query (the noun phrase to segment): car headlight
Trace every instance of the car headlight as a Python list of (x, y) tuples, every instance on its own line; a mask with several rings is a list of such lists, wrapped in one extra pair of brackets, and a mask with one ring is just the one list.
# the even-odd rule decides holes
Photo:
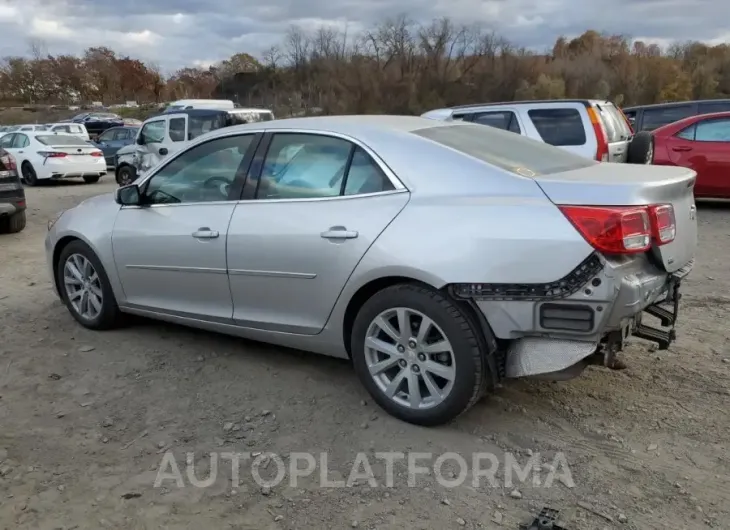
[(62, 210), (62, 211), (57, 213), (54, 217), (48, 220), (47, 228), (50, 231), (52, 227), (53, 227), (63, 214), (66, 210)]

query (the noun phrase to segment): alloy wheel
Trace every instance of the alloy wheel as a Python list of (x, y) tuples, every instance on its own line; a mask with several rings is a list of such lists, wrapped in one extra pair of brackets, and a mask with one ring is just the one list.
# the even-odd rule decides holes
[(84, 256), (80, 254), (73, 254), (65, 261), (63, 272), (63, 282), (68, 300), (78, 315), (87, 320), (95, 320), (100, 314), (103, 307), (103, 295), (100, 277), (90, 261)]
[(444, 401), (452, 391), (456, 375), (455, 357), (452, 346), (443, 330), (431, 319), (420, 311), (403, 307), (389, 309), (379, 314), (369, 325), (365, 339), (365, 360), (369, 372), (379, 389), (391, 400), (404, 407), (421, 410), (435, 407)]

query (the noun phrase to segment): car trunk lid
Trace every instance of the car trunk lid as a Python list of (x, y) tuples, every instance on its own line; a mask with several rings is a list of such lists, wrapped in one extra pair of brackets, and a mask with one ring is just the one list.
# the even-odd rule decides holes
[(697, 232), (696, 209), (693, 192), (697, 173), (690, 169), (677, 167), (634, 165), (595, 164), (589, 167), (563, 172), (532, 177), (552, 202), (559, 205), (608, 206), (641, 206), (657, 204), (671, 204), (674, 208), (676, 235), (672, 242), (659, 246), (655, 244), (652, 250), (667, 272), (674, 272), (680, 269), (694, 258), (697, 244)]

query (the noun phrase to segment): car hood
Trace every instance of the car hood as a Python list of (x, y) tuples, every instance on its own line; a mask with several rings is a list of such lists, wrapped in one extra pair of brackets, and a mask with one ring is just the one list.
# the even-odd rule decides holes
[(111, 204), (116, 204), (114, 197), (114, 193), (107, 193), (97, 196), (91, 197), (79, 203), (75, 208), (101, 208), (108, 209)]

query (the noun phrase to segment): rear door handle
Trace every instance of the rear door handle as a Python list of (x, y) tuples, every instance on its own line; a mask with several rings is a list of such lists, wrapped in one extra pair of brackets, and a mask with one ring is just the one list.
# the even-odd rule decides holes
[(358, 232), (348, 230), (344, 227), (340, 226), (336, 226), (330, 228), (330, 229), (321, 233), (321, 237), (325, 239), (353, 239), (358, 237)]
[(207, 227), (201, 227), (196, 231), (192, 233), (192, 237), (199, 239), (213, 239), (219, 237), (219, 231), (214, 231)]
[(672, 149), (677, 152), (685, 152), (690, 151), (693, 149), (691, 147), (687, 146), (676, 146), (672, 148)]

